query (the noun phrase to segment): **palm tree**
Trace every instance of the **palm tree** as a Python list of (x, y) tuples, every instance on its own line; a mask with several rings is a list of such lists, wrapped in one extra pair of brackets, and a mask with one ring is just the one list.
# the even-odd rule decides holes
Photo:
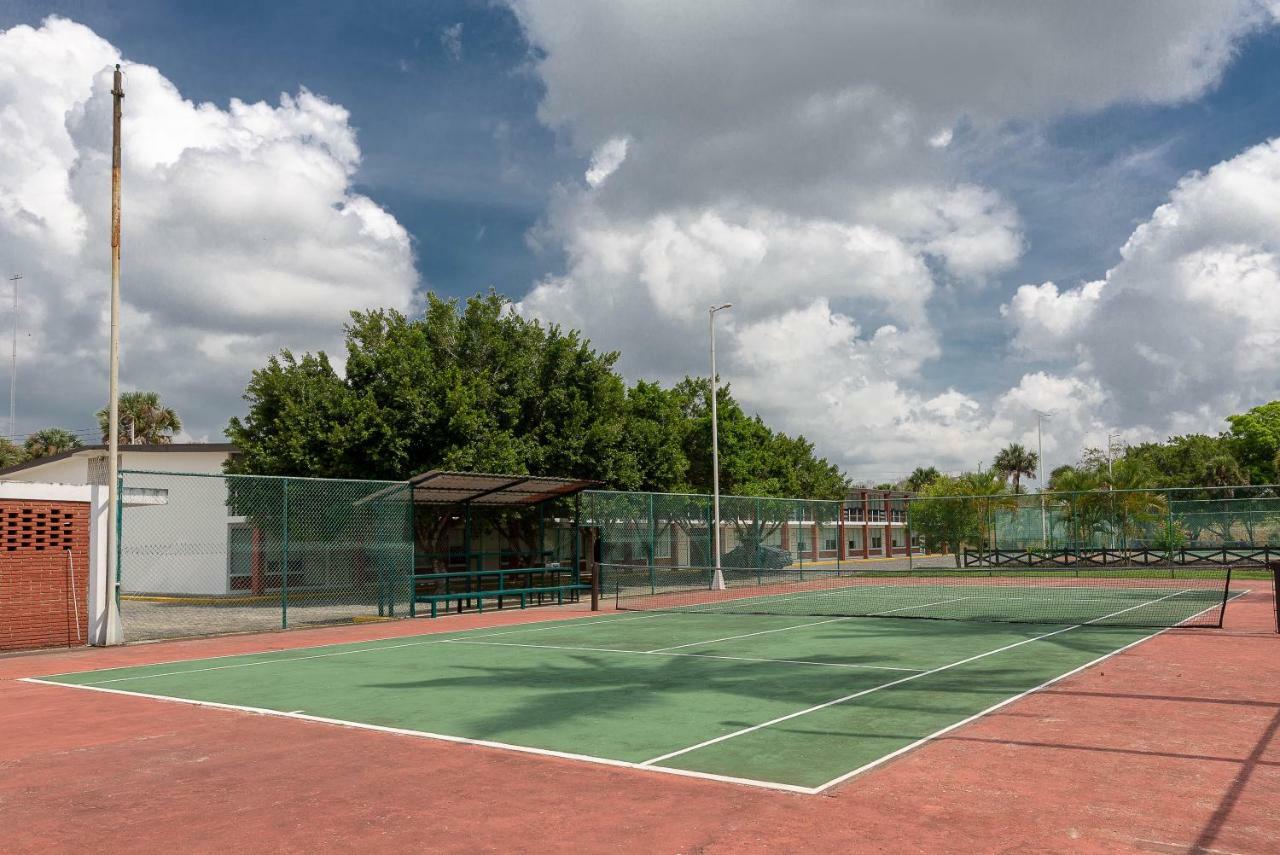
[(25, 455), (21, 447), (14, 443), (6, 437), (0, 437), (0, 467), (8, 467), (20, 463), (25, 459)]
[(1020, 493), (1020, 480), (1023, 475), (1030, 477), (1035, 475), (1039, 459), (1037, 454), (1016, 443), (1011, 443), (997, 454), (992, 467), (994, 471), (1012, 479), (1014, 494)]
[(52, 455), (65, 451), (81, 447), (82, 443), (76, 435), (64, 429), (56, 427), (50, 427), (29, 435), (25, 441), (24, 447), (28, 460)]
[[(125, 444), (167, 444), (172, 442), (172, 434), (182, 430), (181, 420), (173, 409), (161, 405), (158, 393), (152, 392), (135, 391), (121, 394), (119, 400), (120, 441)], [(103, 442), (109, 441), (108, 409), (104, 408), (96, 414), (103, 433)]]
[(938, 469), (932, 465), (928, 467), (917, 467), (905, 480), (904, 485), (907, 490), (911, 492), (921, 492), (927, 486), (942, 477)]

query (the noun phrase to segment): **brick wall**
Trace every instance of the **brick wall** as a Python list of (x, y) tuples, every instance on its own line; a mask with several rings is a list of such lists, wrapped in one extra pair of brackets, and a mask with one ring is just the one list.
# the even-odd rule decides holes
[(0, 503), (0, 652), (55, 646), (73, 646), (87, 643), (87, 573), (89, 566), (89, 503), (71, 502), (2, 499)]

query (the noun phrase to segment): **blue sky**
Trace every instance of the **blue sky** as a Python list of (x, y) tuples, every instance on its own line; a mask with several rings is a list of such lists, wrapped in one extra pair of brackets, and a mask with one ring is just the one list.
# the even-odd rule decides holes
[[(356, 185), (390, 210), (415, 236), (425, 284), (451, 294), (469, 294), (490, 284), (516, 295), (558, 258), (538, 258), (525, 246), (524, 235), (541, 214), (555, 180), (580, 171), (580, 160), (556, 144), (555, 136), (535, 117), (542, 86), (526, 69), (529, 48), (511, 11), (487, 2), (380, 2), (366, 5), (347, 2), (127, 2), (52, 3), (20, 2), (0, 6), (0, 29), (21, 23), (36, 25), (51, 13), (66, 16), (90, 26), (132, 58), (159, 67), (188, 99), (225, 105), (230, 98), (272, 101), (303, 86), (349, 108), (364, 157)], [(462, 55), (456, 60), (442, 42), (444, 29), (461, 23)]]
[[(152, 387), (163, 377), (145, 364), (175, 351), (194, 356), (160, 390), (186, 414), (192, 437), (217, 439), (253, 365), (279, 347), (334, 350), (345, 310), (379, 304), (408, 309), (425, 289), (463, 297), (493, 285), (532, 315), (581, 327), (603, 348), (621, 349), (626, 374), (670, 380), (702, 370), (696, 308), (706, 300), (733, 299), (743, 307), (728, 321), (724, 373), (746, 403), (786, 430), (803, 432), (855, 476), (880, 480), (929, 462), (948, 470), (972, 465), (1004, 441), (1030, 439), (1034, 407), (1061, 410), (1050, 454), (1063, 461), (1114, 429), (1134, 442), (1183, 430), (1218, 430), (1225, 414), (1275, 396), (1267, 376), (1168, 368), (1208, 351), (1242, 360), (1213, 335), (1272, 342), (1268, 228), (1279, 224), (1211, 215), (1209, 196), (1241, 192), (1240, 211), (1266, 183), (1231, 181), (1246, 153), (1280, 133), (1280, 30), (1265, 3), (1099, 5), (1045, 4), (1043, 10), (976, 2), (938, 15), (909, 3), (889, 14), (819, 5), (781, 20), (769, 3), (713, 4), (664, 11), (628, 3), (483, 2), (51, 3), (12, 0), (0, 8), (0, 29), (22, 37), (27, 64), (0, 77), (0, 95), (32, 129), (47, 119), (21, 93), (45, 87), (67, 93), (67, 117), (100, 108), (87, 83), (113, 53), (156, 74), (130, 73), (130, 86), (155, 87), (161, 101), (126, 100), (126, 113), (156, 145), (216, 113), (221, 130), (240, 121), (230, 103), (263, 104), (277, 130), (250, 121), (219, 143), (200, 137), (138, 165), (134, 194), (173, 216), (136, 227), (134, 273), (136, 326), (154, 333), (126, 355), (126, 383)], [(90, 408), (37, 382), (60, 335), (48, 324), (60, 304), (31, 296), (26, 390), (16, 434), (54, 422), (84, 428)], [(234, 212), (264, 205), (236, 192), (238, 169), (269, 163), (283, 134), (300, 164), (327, 157), (324, 178), (302, 166), (281, 187), (301, 188), (295, 224), (274, 211), (255, 225)], [(21, 227), (0, 221), (0, 249), (27, 265), (26, 277), (82, 281), (99, 264), (87, 243), (59, 267)], [(50, 225), (42, 240), (67, 243), (50, 202), (20, 181), (47, 166), (33, 143), (27, 172), (0, 173), (0, 189)], [(93, 213), (77, 184), (93, 126), (76, 118), (46, 132), (69, 137), (67, 224)], [(193, 275), (208, 244), (185, 246), (174, 217), (237, 247), (231, 277)], [(324, 229), (332, 276), (316, 272), (305, 231), (338, 211)], [(194, 186), (217, 187), (211, 204), (165, 194), (185, 167)], [(1245, 280), (1258, 329), (1241, 329), (1227, 298)], [(284, 314), (240, 300), (240, 289), (270, 289), (278, 282)], [(1214, 222), (1193, 234), (1151, 223), (1166, 202), (1187, 222)], [(91, 327), (94, 308), (67, 283), (65, 311)], [(1167, 286), (1167, 277), (1209, 264), (1219, 279)], [(1208, 287), (1224, 316), (1196, 333)], [(74, 42), (78, 76), (58, 71), (60, 44)], [(1150, 342), (1128, 342), (1123, 330), (1140, 321), (1158, 327)], [(325, 100), (300, 106), (301, 120), (280, 103), (306, 90)], [(202, 296), (183, 304), (173, 283), (194, 276)], [(1127, 319), (1117, 312), (1146, 294), (1152, 310)], [(41, 23), (53, 14), (80, 26), (55, 32)], [(215, 324), (201, 321), (212, 305), (228, 310)], [(215, 166), (195, 155), (239, 153)], [(236, 133), (260, 135), (248, 149)], [(1125, 242), (1144, 250), (1122, 259)]]

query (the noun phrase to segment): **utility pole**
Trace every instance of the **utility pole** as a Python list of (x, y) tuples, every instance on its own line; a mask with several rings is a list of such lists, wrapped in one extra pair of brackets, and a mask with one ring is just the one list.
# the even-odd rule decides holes
[(18, 434), (16, 427), (16, 387), (17, 365), (18, 313), (18, 305), (19, 282), (24, 277), (20, 274), (16, 274), (8, 280), (12, 283), (13, 303), (10, 385), (9, 416), (9, 438), (16, 442)]
[(121, 189), (121, 139), (123, 87), (121, 70), (118, 63), (114, 69), (113, 88), (113, 125), (111, 187), (111, 267), (108, 430), (108, 482), (107, 583), (108, 601), (107, 644), (123, 642), (123, 633), (117, 608), (120, 497), (118, 493), (119, 471), (119, 408), (118, 403), (120, 323)]
[(713, 590), (725, 590), (725, 584), (721, 564), (720, 500), (719, 485), (717, 392), (718, 384), (715, 359), (715, 347), (714, 322), (716, 313), (731, 308), (732, 304), (727, 303), (709, 308), (710, 357), (711, 383), (711, 416), (713, 463), (713, 527), (714, 575), (712, 585)]
[(1042, 434), (1042, 422), (1051, 416), (1051, 413), (1034, 410), (1037, 420), (1038, 465), (1039, 471), (1038, 475), (1042, 523), (1042, 548), (1047, 547), (1047, 514), (1044, 495), (1046, 487), (1044, 477), (1044, 460)]

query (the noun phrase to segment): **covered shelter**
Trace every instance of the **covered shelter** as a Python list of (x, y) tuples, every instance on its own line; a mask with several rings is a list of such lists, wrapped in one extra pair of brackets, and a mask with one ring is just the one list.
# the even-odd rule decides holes
[[(580, 493), (600, 485), (594, 480), (545, 476), (430, 470), (408, 478), (413, 503), (415, 552), (414, 569), (414, 601), (435, 603), (437, 598), (461, 608), (472, 603), (460, 594), (498, 589), (537, 592), (558, 587), (572, 593), (583, 586), (582, 557), (591, 553), (582, 546)], [(483, 598), (474, 603), (483, 608)], [(520, 595), (522, 606), (527, 595)]]

